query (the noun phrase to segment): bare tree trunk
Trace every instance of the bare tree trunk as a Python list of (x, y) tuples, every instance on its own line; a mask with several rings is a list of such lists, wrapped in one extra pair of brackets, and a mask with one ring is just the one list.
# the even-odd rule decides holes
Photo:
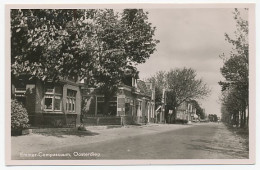
[(249, 115), (248, 113), (247, 120), (247, 128), (249, 128)]
[[(169, 123), (175, 123), (176, 117), (176, 111), (175, 107), (172, 108), (173, 110), (172, 114), (170, 114), (169, 119)], [(169, 114), (168, 113), (168, 115), (169, 115)]]
[(247, 129), (249, 126), (249, 106), (247, 106), (247, 114), (248, 112), (247, 121)]
[(244, 127), (246, 127), (246, 120), (247, 122), (246, 117), (246, 107), (244, 110), (244, 119), (243, 117), (244, 121)]
[(240, 119), (239, 121), (239, 114), (241, 113), (238, 112), (236, 113), (235, 114), (235, 123), (236, 127), (238, 127), (240, 122), (239, 123)]
[(170, 114), (169, 121), (169, 123), (175, 123), (175, 113), (171, 113), (173, 114)]
[(243, 127), (243, 111), (241, 111), (239, 112), (240, 116), (239, 115), (240, 118), (240, 127)]

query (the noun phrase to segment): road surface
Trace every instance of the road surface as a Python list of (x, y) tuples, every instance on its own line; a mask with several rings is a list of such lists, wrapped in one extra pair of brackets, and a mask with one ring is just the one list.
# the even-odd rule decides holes
[(202, 124), (188, 125), (182, 125), (186, 127), (175, 130), (168, 129), (170, 130), (158, 133), (143, 134), (136, 136), (129, 135), (123, 138), (109, 140), (86, 144), (82, 144), (72, 143), (71, 146), (62, 147), (62, 146), (55, 148), (35, 153), (35, 156), (29, 155), (20, 155), (19, 159), (248, 159), (248, 150), (239, 136), (237, 136), (228, 130), (223, 124), (213, 123), (200, 123)]

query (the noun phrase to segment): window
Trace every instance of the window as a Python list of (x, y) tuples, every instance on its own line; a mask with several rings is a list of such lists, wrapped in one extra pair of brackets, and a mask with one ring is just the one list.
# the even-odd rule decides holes
[(72, 103), (73, 99), (69, 99), (69, 111), (74, 111), (72, 107)]
[(68, 112), (75, 112), (76, 110), (76, 105), (75, 107), (76, 103), (76, 97), (77, 91), (69, 89), (67, 91), (66, 109)]
[(45, 110), (52, 110), (53, 109), (52, 104), (53, 106), (53, 97), (48, 95), (49, 96), (45, 96)]
[(49, 111), (61, 111), (62, 99), (62, 93), (61, 95), (62, 87), (60, 86), (56, 86), (49, 84), (48, 83), (45, 87), (44, 102), (44, 110)]
[(26, 85), (25, 83), (21, 81), (19, 84), (15, 85), (15, 97), (17, 101), (21, 103), (25, 106), (26, 104), (26, 95), (25, 97), (26, 91)]
[(139, 101), (139, 107), (140, 111), (141, 109), (142, 105), (141, 107), (142, 103), (143, 102)]
[(75, 111), (75, 100), (72, 100), (72, 110)]
[(142, 114), (142, 101), (138, 101), (137, 110), (137, 116), (140, 116), (141, 118)]
[(54, 105), (54, 110), (61, 110), (61, 96), (55, 96)]

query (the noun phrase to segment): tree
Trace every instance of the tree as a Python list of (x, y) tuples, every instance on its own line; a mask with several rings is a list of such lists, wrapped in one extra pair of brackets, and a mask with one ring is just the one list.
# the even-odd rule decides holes
[(228, 119), (228, 123), (230, 123), (232, 125), (236, 125), (238, 126), (240, 122), (239, 121), (239, 111), (241, 108), (240, 100), (239, 99), (236, 95), (237, 95), (235, 90), (234, 89), (230, 89), (222, 93), (222, 108), (223, 106), (222, 113), (223, 117), (226, 117)]
[(221, 116), (222, 122), (226, 123), (227, 124), (231, 124), (231, 117), (228, 111), (227, 110), (226, 106), (222, 103), (221, 104)]
[(217, 122), (218, 120), (218, 118), (216, 114), (209, 114), (208, 117), (210, 122)]
[(153, 76), (147, 79), (147, 81), (152, 82), (155, 87), (155, 106), (156, 108), (161, 105), (163, 92), (163, 89), (166, 88), (166, 80), (165, 82), (166, 72), (164, 71), (160, 71), (158, 72)]
[(86, 35), (91, 32), (87, 29), (90, 24), (85, 23), (80, 20), (80, 16), (83, 16), (83, 11), (79, 12), (74, 10), (47, 10), (43, 9), (39, 10), (31, 10), (28, 9), (24, 10), (11, 10), (11, 53), (12, 73), (18, 76), (21, 74), (31, 75), (32, 77), (36, 77), (42, 80), (50, 79), (57, 80), (61, 77), (73, 76), (78, 75), (84, 78), (88, 64), (91, 63), (92, 59), (91, 52), (93, 52), (91, 37)]
[(206, 96), (210, 93), (210, 89), (207, 86), (203, 81), (202, 79), (197, 79), (195, 70), (194, 70), (190, 68), (182, 68), (184, 69), (179, 69), (171, 70), (167, 73), (166, 78), (167, 85), (168, 91), (167, 95), (168, 99), (167, 105), (172, 106), (173, 112), (175, 114), (171, 114), (170, 118), (170, 121), (175, 118), (176, 108), (181, 105), (184, 101), (195, 99), (201, 99)]
[(181, 105), (184, 101), (199, 99), (201, 99), (206, 96), (210, 93), (210, 89), (208, 87), (203, 81), (202, 79), (198, 79), (195, 70), (194, 70), (190, 68), (181, 68), (183, 69), (176, 68), (178, 69), (171, 70), (165, 73), (161, 72), (161, 74), (157, 72), (157, 75), (150, 78), (154, 83), (155, 81), (155, 87), (159, 89), (160, 93), (163, 89), (162, 90), (163, 87), (166, 91), (166, 100), (167, 110), (171, 109), (172, 111), (173, 109), (173, 114), (168, 118), (168, 122), (170, 122), (174, 121), (176, 110), (177, 107)]
[(26, 74), (40, 79), (44, 81), (48, 79), (57, 80), (71, 76), (81, 79), (87, 79), (88, 85), (98, 87), (105, 96), (105, 103), (108, 103), (109, 99), (116, 93), (117, 88), (121, 81), (126, 69), (131, 69), (137, 73), (136, 65), (140, 63), (144, 63), (155, 50), (156, 45), (159, 41), (154, 39), (155, 28), (148, 21), (147, 13), (140, 9), (126, 9), (121, 13), (114, 12), (112, 9), (91, 9), (87, 10), (79, 9), (68, 9), (64, 10), (56, 9), (49, 9), (31, 10), (11, 10), (11, 48), (12, 74), (18, 76), (22, 74)]
[(201, 119), (205, 119), (205, 114), (199, 103), (195, 100), (192, 100), (190, 101), (192, 104), (196, 109), (196, 115)]
[[(248, 50), (249, 46), (248, 41), (248, 21), (242, 17), (241, 13), (242, 12), (235, 8), (234, 14), (234, 18), (236, 22), (236, 26), (237, 30), (235, 31), (234, 38), (225, 33), (226, 40), (234, 46), (227, 57), (225, 54), (219, 56), (223, 59), (224, 63), (223, 67), (220, 70), (225, 80), (218, 83), (221, 85), (223, 93), (227, 92), (231, 94), (224, 94), (227, 96), (223, 102), (226, 106), (227, 111), (232, 115), (234, 114), (236, 108), (237, 115), (240, 114), (241, 120), (240, 125), (242, 127), (246, 125), (246, 111), (248, 108), (248, 98), (249, 92), (248, 94), (249, 82), (249, 55)], [(246, 9), (243, 12), (247, 13), (248, 9)], [(232, 101), (225, 101), (230, 100)]]
[[(121, 20), (115, 20), (116, 24), (112, 28), (108, 26), (111, 25), (111, 21), (107, 20), (102, 20), (102, 27), (104, 34), (97, 37), (104, 37), (98, 41), (102, 41), (102, 46), (98, 58), (99, 58), (98, 63), (99, 69), (94, 69), (93, 73), (93, 79), (105, 97), (104, 104), (105, 102), (104, 112), (106, 112), (110, 100), (116, 92), (118, 86), (121, 82), (125, 75), (127, 69), (131, 69), (131, 76), (135, 76), (137, 73), (136, 65), (145, 62), (155, 50), (156, 45), (159, 41), (153, 38), (155, 30), (148, 21), (147, 13), (140, 9), (125, 9), (121, 15)], [(111, 12), (111, 17), (112, 15), (112, 9)]]

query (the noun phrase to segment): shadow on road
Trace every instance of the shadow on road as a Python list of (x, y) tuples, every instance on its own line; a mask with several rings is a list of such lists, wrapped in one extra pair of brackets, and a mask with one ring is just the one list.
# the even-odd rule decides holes
[(120, 125), (109, 125), (105, 128), (109, 129), (116, 128), (122, 128), (122, 126)]
[(41, 135), (48, 136), (52, 136), (61, 138), (65, 138), (65, 136), (75, 136), (80, 137), (91, 136), (95, 136), (99, 134), (100, 133), (93, 132), (88, 130), (86, 131), (70, 130), (72, 131), (58, 131), (52, 130), (54, 131), (42, 132), (38, 132), (36, 133)]

